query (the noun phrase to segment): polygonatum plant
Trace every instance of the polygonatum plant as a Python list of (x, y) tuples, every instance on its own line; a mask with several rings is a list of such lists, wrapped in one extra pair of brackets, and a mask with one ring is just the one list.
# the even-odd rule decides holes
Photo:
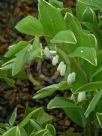
[[(70, 90), (72, 95), (68, 97), (56, 97), (49, 102), (47, 107), (48, 109), (61, 108), (63, 109), (70, 119), (83, 128), (84, 134), (86, 136), (93, 136), (91, 135), (97, 136), (99, 135), (99, 131), (102, 126), (102, 107), (101, 109), (102, 101), (102, 0), (77, 0), (76, 7), (76, 12), (74, 12), (68, 8), (64, 8), (63, 3), (59, 1), (55, 0), (51, 0), (48, 2), (44, 0), (38, 0), (38, 18), (32, 16), (28, 16), (23, 19), (19, 22), (17, 24), (15, 28), (20, 32), (24, 34), (32, 36), (32, 41), (20, 41), (9, 47), (9, 48), (5, 55), (7, 61), (2, 65), (1, 70), (8, 70), (12, 71), (12, 76), (14, 76), (21, 72), (25, 70), (25, 66), (29, 64), (32, 60), (39, 59), (46, 57), (51, 59), (54, 66), (57, 66), (57, 70), (63, 78), (63, 80), (57, 84), (53, 84), (44, 88), (43, 88), (36, 93), (33, 98), (36, 99), (40, 99), (48, 96), (52, 94), (57, 91), (63, 92), (66, 90)], [(41, 42), (41, 36), (46, 40), (46, 46), (44, 49)]]

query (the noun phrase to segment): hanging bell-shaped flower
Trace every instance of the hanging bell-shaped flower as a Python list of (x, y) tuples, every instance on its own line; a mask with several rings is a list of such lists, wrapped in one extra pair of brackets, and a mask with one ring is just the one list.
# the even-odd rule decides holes
[(65, 64), (63, 65), (62, 66), (60, 70), (60, 75), (63, 76), (65, 75), (66, 69), (66, 65)]
[(60, 72), (60, 75), (63, 76), (65, 75), (66, 69), (66, 63), (65, 65), (63, 61), (59, 63), (61, 64), (58, 65), (57, 71)]
[(77, 73), (73, 72), (69, 74), (67, 80), (68, 84), (72, 84), (75, 80), (76, 74)]
[(56, 51), (54, 50), (50, 50), (50, 54), (52, 57), (56, 55)]
[(75, 99), (73, 94), (72, 94), (70, 99), (73, 100)]
[(64, 63), (65, 62), (61, 61), (58, 66), (57, 69), (57, 70), (59, 73), (61, 69), (64, 64)]
[(86, 92), (80, 92), (78, 95), (77, 101), (80, 102), (84, 101), (86, 98)]
[(46, 46), (44, 50), (44, 54), (46, 57), (50, 57), (50, 51), (48, 47)]
[(53, 57), (52, 61), (52, 65), (56, 66), (58, 64), (59, 60), (59, 56), (57, 55)]

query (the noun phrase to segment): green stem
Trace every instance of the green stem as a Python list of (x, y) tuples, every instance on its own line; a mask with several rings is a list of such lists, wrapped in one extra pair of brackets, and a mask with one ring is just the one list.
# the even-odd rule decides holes
[(79, 113), (82, 119), (83, 130), (84, 136), (94, 136), (92, 135), (91, 126), (91, 122), (90, 118), (85, 118), (84, 113), (83, 115), (83, 111), (82, 113), (80, 109)]
[(84, 136), (98, 136), (99, 135), (99, 131), (98, 126), (97, 128), (95, 121), (93, 124), (92, 121), (90, 118), (88, 118), (86, 124), (84, 120), (83, 121), (83, 126)]
[(84, 136), (92, 136), (91, 126), (90, 121), (87, 121), (87, 122), (83, 128), (84, 132)]
[(32, 83), (34, 85), (38, 85), (39, 87), (40, 84), (37, 80), (36, 81), (30, 73), (28, 76), (28, 78)]
[(99, 134), (99, 130), (96, 126), (95, 130), (96, 128), (95, 132), (95, 136), (98, 136)]

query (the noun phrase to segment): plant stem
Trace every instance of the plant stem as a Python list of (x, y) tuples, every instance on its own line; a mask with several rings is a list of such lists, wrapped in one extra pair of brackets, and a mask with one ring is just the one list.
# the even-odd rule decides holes
[(84, 132), (84, 136), (92, 136), (91, 126), (90, 121), (88, 121), (83, 128)]
[(28, 78), (32, 83), (34, 85), (38, 85), (39, 87), (40, 84), (37, 80), (36, 81), (30, 73), (28, 76)]
[(83, 129), (84, 136), (92, 136), (88, 134), (90, 134), (89, 131), (87, 121), (83, 115), (81, 114), (82, 119)]
[(95, 136), (98, 136), (99, 135), (99, 131), (97, 127), (94, 129), (96, 129), (95, 134)]
[(86, 124), (84, 120), (83, 121), (83, 126), (84, 136), (98, 136), (99, 135), (99, 131), (97, 127), (95, 121), (93, 124), (92, 121), (90, 118), (88, 118)]

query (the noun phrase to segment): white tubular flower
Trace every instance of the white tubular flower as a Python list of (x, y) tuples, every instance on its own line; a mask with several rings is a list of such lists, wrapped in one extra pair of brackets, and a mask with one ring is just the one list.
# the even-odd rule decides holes
[(67, 80), (68, 84), (72, 84), (75, 80), (76, 74), (77, 73), (73, 72), (69, 74)]
[(78, 95), (77, 101), (80, 102), (84, 101), (86, 98), (86, 92), (80, 92)]
[(66, 64), (65, 66), (64, 62), (60, 62), (60, 64), (58, 66), (57, 71), (60, 72), (60, 75), (63, 76), (65, 75), (66, 68)]
[(57, 68), (57, 70), (59, 73), (61, 69), (64, 64), (64, 62), (60, 62), (60, 63)]
[(54, 50), (50, 50), (50, 55), (52, 56), (56, 55), (56, 51)]
[(48, 47), (46, 46), (44, 50), (44, 54), (46, 57), (50, 57), (50, 51)]
[(66, 64), (62, 65), (60, 72), (60, 75), (63, 76), (65, 75), (66, 69), (66, 65), (64, 65)]
[(52, 61), (52, 65), (56, 66), (58, 64), (59, 60), (59, 56), (57, 55), (53, 57)]
[(72, 94), (70, 99), (73, 100), (75, 99), (73, 94)]

